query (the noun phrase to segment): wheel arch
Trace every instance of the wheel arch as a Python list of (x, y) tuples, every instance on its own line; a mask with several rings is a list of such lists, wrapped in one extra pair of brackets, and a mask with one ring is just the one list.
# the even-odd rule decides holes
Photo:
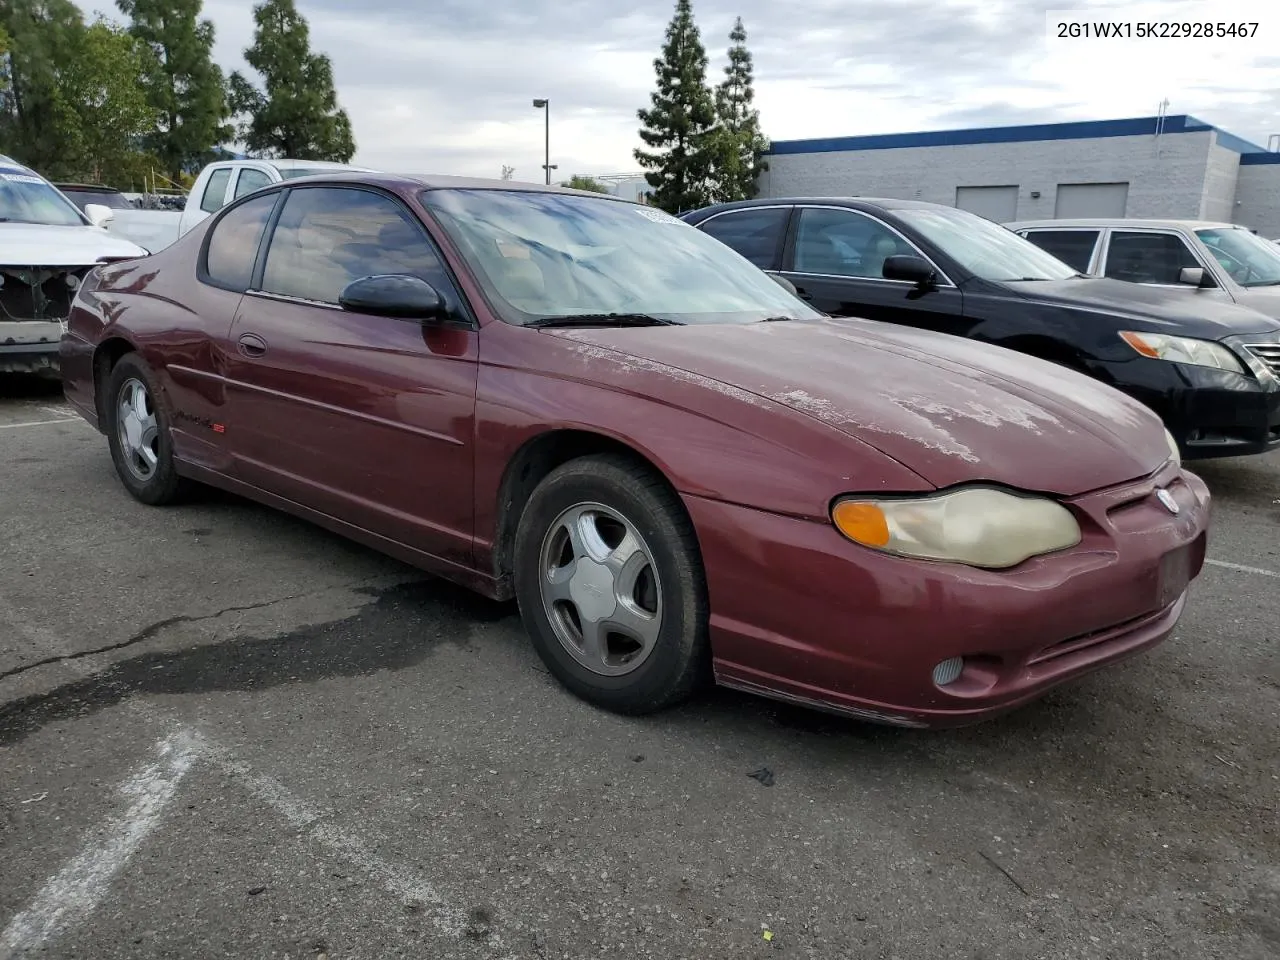
[(104, 423), (105, 409), (103, 405), (106, 383), (111, 371), (122, 357), (138, 349), (133, 342), (123, 336), (112, 335), (98, 344), (94, 351), (92, 362), (92, 371), (94, 390), (94, 405), (100, 423)]
[(542, 432), (526, 440), (509, 459), (498, 487), (495, 509), (495, 521), (492, 554), (492, 566), (499, 598), (506, 599), (514, 595), (513, 576), (513, 557), (516, 533), (520, 518), (534, 491), (546, 476), (564, 463), (587, 456), (614, 454), (628, 459), (662, 479), (679, 501), (679, 493), (670, 477), (651, 457), (634, 446), (612, 436), (583, 428), (557, 428)]
[(1091, 376), (1095, 375), (1088, 355), (1076, 348), (1060, 340), (1041, 334), (1028, 334), (1009, 337), (997, 341), (996, 345), (1064, 366)]

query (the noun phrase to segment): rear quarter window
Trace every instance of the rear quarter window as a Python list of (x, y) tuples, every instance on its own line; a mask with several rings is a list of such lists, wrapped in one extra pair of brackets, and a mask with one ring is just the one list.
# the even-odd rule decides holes
[(262, 237), (268, 220), (277, 200), (277, 193), (271, 193), (247, 201), (224, 215), (213, 227), (207, 242), (205, 261), (206, 279), (218, 286), (243, 292), (250, 284)]
[(699, 229), (722, 242), (762, 269), (777, 269), (782, 238), (785, 230), (789, 211), (785, 208), (767, 208), (763, 209), (749, 209), (720, 214), (698, 225)]

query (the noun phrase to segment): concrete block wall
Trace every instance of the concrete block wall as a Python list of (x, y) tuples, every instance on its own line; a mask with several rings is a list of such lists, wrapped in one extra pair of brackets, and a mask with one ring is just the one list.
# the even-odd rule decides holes
[(1218, 143), (1215, 132), (1215, 141), (1208, 149), (1199, 219), (1229, 222), (1233, 221), (1237, 197), (1237, 184), (1241, 157), (1239, 153)]
[(1236, 192), (1237, 205), (1230, 219), (1234, 222), (1257, 230), (1260, 235), (1270, 239), (1280, 239), (1280, 163), (1266, 163), (1254, 165), (1241, 165), (1238, 172)]
[[(1206, 169), (1215, 134), (1211, 129), (1193, 132), (1083, 139), (911, 147), (770, 155), (770, 169), (761, 177), (761, 196), (880, 196), (955, 205), (956, 186), (1019, 185), (1018, 219), (1053, 218), (1058, 183), (1129, 182), (1127, 217), (1199, 218), (1205, 203)], [(1213, 190), (1222, 188), (1215, 179)]]

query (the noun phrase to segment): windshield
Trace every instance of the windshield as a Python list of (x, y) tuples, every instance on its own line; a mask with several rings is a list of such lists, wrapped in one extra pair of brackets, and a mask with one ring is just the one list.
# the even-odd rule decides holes
[(963, 267), (982, 279), (997, 282), (1028, 280), (1042, 281), (1067, 279), (1078, 275), (1077, 271), (1029, 241), (994, 222), (959, 209), (900, 209), (893, 212), (906, 224), (914, 228)]
[(59, 189), (82, 211), (87, 204), (99, 204), (114, 209), (134, 209), (133, 204), (120, 192), (105, 190), (100, 191), (81, 188), (63, 186)]
[(1240, 228), (1197, 229), (1196, 234), (1222, 266), (1240, 286), (1248, 287), (1280, 285), (1280, 246), (1266, 241), (1249, 231)]
[(607, 199), (513, 190), (442, 189), (423, 192), (422, 203), (438, 216), (491, 298), (495, 309), (508, 323), (521, 324), (550, 317), (619, 313), (640, 314), (680, 323), (747, 323), (773, 318), (806, 319), (820, 316), (743, 257), (709, 235), (655, 208)]
[(85, 221), (75, 206), (48, 182), (19, 168), (0, 167), (0, 222), (19, 222), (61, 226), (85, 226)]

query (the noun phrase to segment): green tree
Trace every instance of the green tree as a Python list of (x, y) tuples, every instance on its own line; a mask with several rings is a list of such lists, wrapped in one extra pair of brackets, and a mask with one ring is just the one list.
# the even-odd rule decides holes
[(245, 51), (245, 59), (262, 77), (264, 89), (259, 89), (237, 71), (230, 77), (230, 102), (232, 111), (241, 118), (238, 136), (250, 155), (349, 162), (356, 150), (349, 117), (338, 105), (331, 62), (327, 56), (310, 52), (308, 22), (298, 14), (293, 0), (267, 0), (253, 9), (256, 26), (254, 44)]
[(0, 115), (8, 109), (8, 95), (10, 87), (10, 53), (12, 42), (10, 37), (4, 26), (0, 23)]
[(157, 114), (147, 101), (146, 91), (136, 82), (144, 67), (146, 49), (122, 28), (101, 17), (83, 31), (75, 55), (59, 65), (54, 113), (61, 128), (67, 132), (70, 150), (56, 172), (103, 182), (128, 178), (137, 165), (140, 145), (148, 132), (154, 129)]
[(569, 180), (563, 182), (561, 186), (574, 189), (608, 194), (612, 192), (606, 184), (587, 175), (574, 174)]
[(741, 17), (737, 17), (731, 32), (725, 78), (715, 90), (717, 124), (714, 136), (711, 199), (715, 202), (726, 202), (752, 198), (758, 193), (757, 178), (767, 167), (766, 155), (768, 142), (761, 132), (758, 112), (754, 106), (753, 71), (752, 57), (746, 46), (747, 35)]
[(638, 133), (645, 147), (634, 150), (636, 159), (645, 170), (646, 181), (653, 188), (652, 203), (672, 214), (702, 206), (709, 202), (714, 142), (715, 110), (712, 96), (706, 85), (707, 56), (692, 14), (691, 0), (677, 0), (675, 13), (667, 29), (661, 56), (654, 61), (658, 87), (651, 96), (651, 108), (637, 111), (642, 127)]
[(222, 71), (213, 61), (214, 26), (209, 19), (199, 19), (203, 0), (117, 0), (117, 7), (132, 19), (128, 31), (144, 45), (149, 53), (141, 79), (148, 102), (158, 116), (157, 128), (146, 137), (146, 148), (158, 158), (165, 174), (175, 179), (185, 170), (200, 167), (212, 160), (214, 148), (235, 134), (227, 121), (226, 85)]
[(59, 90), (58, 69), (76, 56), (84, 25), (79, 7), (70, 0), (0, 0), (0, 26), (8, 36), (10, 50), (8, 78), (3, 107), (0, 111), (0, 144), (5, 152), (41, 171), (56, 171), (57, 166), (65, 162), (72, 148), (71, 137), (73, 132), (62, 126), (66, 116), (58, 110)]

